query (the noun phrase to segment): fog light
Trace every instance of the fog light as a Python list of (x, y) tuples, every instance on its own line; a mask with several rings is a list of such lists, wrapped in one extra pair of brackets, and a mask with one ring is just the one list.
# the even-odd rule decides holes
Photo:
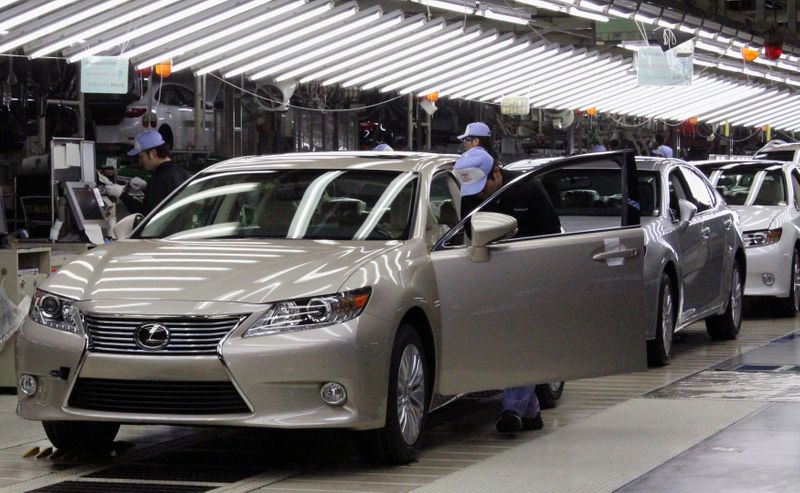
[(24, 374), (20, 377), (19, 384), (19, 388), (22, 393), (28, 396), (33, 396), (37, 392), (38, 388), (38, 382), (36, 377), (28, 374)]
[(765, 285), (770, 286), (772, 286), (775, 282), (775, 276), (771, 273), (763, 273), (762, 276), (762, 281)]
[(340, 384), (333, 382), (328, 382), (323, 385), (320, 391), (321, 398), (326, 403), (330, 405), (337, 406), (343, 405), (347, 399), (346, 389)]

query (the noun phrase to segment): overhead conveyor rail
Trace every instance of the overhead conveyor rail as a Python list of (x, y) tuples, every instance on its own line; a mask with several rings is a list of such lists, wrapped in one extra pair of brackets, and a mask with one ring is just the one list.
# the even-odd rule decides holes
[[(334, 2), (319, 0), (0, 0), (0, 54), (23, 54), (31, 58), (60, 55), (75, 63), (90, 55), (119, 55), (128, 57), (137, 69), (171, 59), (173, 72), (187, 70), (197, 74), (218, 73), (237, 82), (242, 77), (280, 84), (315, 83), (422, 96), (435, 91), (441, 96), (498, 103), (503, 96), (528, 96), (535, 107), (562, 109), (597, 108), (600, 112), (675, 121), (696, 117), (702, 122), (756, 126), (769, 124), (774, 130), (800, 131), (800, 96), (794, 90), (764, 82), (745, 81), (704, 72), (702, 55), (691, 86), (658, 88), (638, 86), (631, 59), (490, 30), (401, 11), (384, 12), (377, 6), (361, 9), (356, 2)], [(783, 75), (779, 82), (791, 84), (794, 79)]]

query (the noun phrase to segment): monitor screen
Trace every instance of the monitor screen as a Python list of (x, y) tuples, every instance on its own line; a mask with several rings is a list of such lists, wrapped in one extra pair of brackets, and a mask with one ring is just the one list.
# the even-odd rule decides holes
[(80, 210), (84, 220), (104, 220), (105, 217), (100, 204), (99, 204), (92, 188), (76, 188), (74, 191), (78, 206)]
[(0, 235), (8, 234), (8, 230), (6, 222), (4, 205), (2, 192), (0, 189)]

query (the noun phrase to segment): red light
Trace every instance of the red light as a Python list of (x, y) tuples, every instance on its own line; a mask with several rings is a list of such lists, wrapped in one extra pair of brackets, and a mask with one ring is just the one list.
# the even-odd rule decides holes
[(782, 49), (782, 44), (778, 43), (773, 44), (769, 43), (764, 45), (764, 53), (767, 59), (772, 60), (776, 60), (780, 58), (783, 52)]
[(141, 116), (146, 112), (146, 108), (130, 108), (125, 111), (125, 116), (129, 118), (137, 118)]

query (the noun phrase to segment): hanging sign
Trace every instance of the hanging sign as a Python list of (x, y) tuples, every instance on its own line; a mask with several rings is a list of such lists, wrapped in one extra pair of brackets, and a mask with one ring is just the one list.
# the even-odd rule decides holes
[(678, 50), (662, 51), (660, 47), (654, 46), (647, 46), (638, 48), (637, 63), (637, 80), (639, 86), (690, 86), (693, 75), (693, 55), (682, 53)]
[(124, 94), (128, 92), (128, 69), (129, 67), (128, 58), (113, 56), (91, 56), (81, 59), (80, 86), (81, 93)]
[(501, 98), (501, 115), (513, 115), (522, 116), (530, 114), (530, 101), (528, 97), (520, 96), (509, 96)]

